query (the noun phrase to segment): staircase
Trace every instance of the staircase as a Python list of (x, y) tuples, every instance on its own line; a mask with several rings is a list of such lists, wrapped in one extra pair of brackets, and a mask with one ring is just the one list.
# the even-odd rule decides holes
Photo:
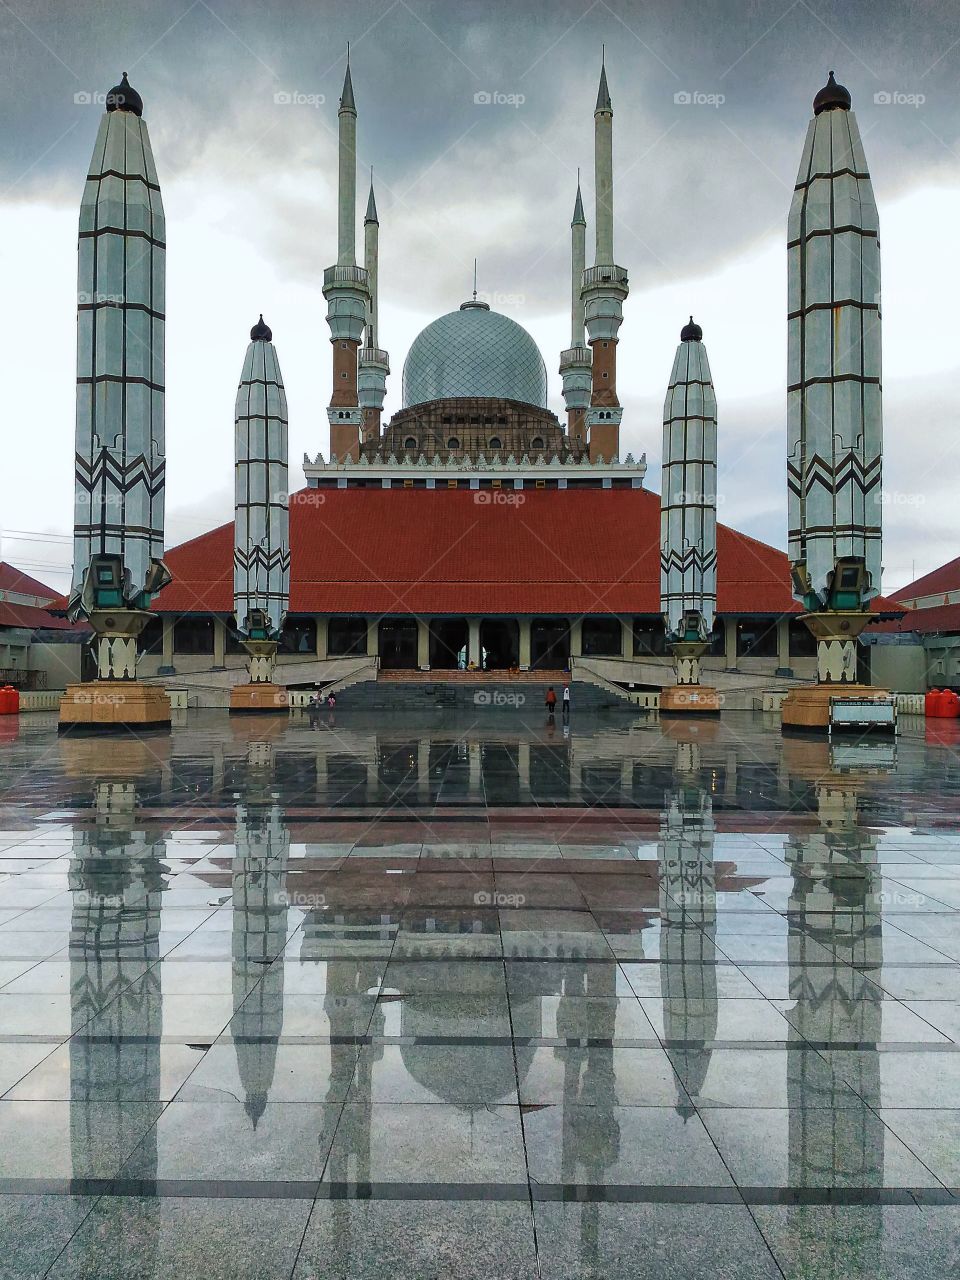
[(546, 690), (552, 685), (558, 697), (558, 710), (564, 682), (571, 683), (574, 708), (596, 710), (610, 708), (629, 709), (630, 701), (609, 690), (583, 683), (574, 686), (570, 674), (562, 671), (451, 671), (379, 670), (375, 680), (354, 683), (341, 705), (349, 710), (407, 710), (456, 709), (478, 714), (543, 715)]

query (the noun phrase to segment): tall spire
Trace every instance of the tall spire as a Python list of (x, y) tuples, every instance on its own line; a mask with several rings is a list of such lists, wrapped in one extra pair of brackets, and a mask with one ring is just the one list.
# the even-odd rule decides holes
[(580, 180), (580, 172), (578, 168), (577, 181), (577, 186), (574, 209), (571, 226), (580, 225), (586, 225), (586, 221), (583, 207)]
[(610, 97), (605, 71), (605, 46), (602, 46), (602, 59), (601, 72), (595, 113), (602, 111), (612, 111), (612, 103)]
[(338, 114), (339, 130), (338, 150), (339, 156), (338, 209), (338, 265), (356, 265), (356, 137), (357, 115), (353, 91), (348, 48), (348, 58)]
[(377, 210), (374, 193), (373, 176), (373, 170), (371, 165), (369, 196), (364, 219), (365, 224), (370, 223), (379, 224), (379, 220)]
[(353, 91), (349, 55), (349, 42), (347, 48), (347, 58), (345, 74), (341, 96), (339, 110), (340, 112), (351, 111), (356, 115), (356, 106)]
[(604, 62), (603, 58), (594, 119), (595, 183), (595, 265), (583, 273), (582, 297), (585, 323), (592, 352), (592, 386), (590, 407), (584, 418), (592, 461), (602, 457), (608, 461), (619, 452), (619, 430), (622, 413), (616, 390), (616, 350), (623, 304), (628, 292), (627, 271), (615, 263), (613, 236), (613, 115)]

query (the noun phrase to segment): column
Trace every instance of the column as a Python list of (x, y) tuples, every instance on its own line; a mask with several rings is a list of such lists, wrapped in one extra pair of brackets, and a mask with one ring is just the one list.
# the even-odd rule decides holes
[(367, 655), (373, 657), (377, 656), (378, 652), (378, 634), (379, 618), (374, 617), (367, 619)]
[(429, 658), (429, 639), (430, 635), (428, 622), (422, 618), (417, 617), (417, 656), (418, 666), (421, 671), (429, 671), (430, 667)]
[(480, 641), (480, 618), (468, 618), (468, 665), (473, 662), (479, 670), (481, 664)]
[(570, 627), (570, 650), (571, 658), (582, 656), (582, 628), (583, 620), (581, 616), (572, 620)]
[(175, 674), (173, 643), (174, 622), (172, 618), (164, 617), (162, 621), (162, 655), (161, 664), (157, 671), (159, 675)]
[(789, 615), (784, 615), (778, 620), (777, 629), (777, 662), (778, 672), (791, 669), (789, 638)]
[(225, 654), (226, 628), (224, 620), (218, 616), (213, 618), (213, 670), (222, 670), (225, 666)]
[(521, 671), (529, 671), (531, 662), (531, 630), (532, 620), (530, 616), (518, 618), (519, 628), (519, 666)]
[(738, 661), (737, 654), (737, 618), (733, 616), (724, 616), (723, 620), (725, 633), (726, 666), (727, 670), (736, 670)]
[(633, 637), (633, 623), (632, 618), (621, 618), (621, 652), (623, 659), (631, 661), (634, 659)]
[(327, 615), (316, 615), (315, 619), (316, 631), (316, 655), (318, 660), (326, 660), (328, 656), (328, 629), (329, 619)]

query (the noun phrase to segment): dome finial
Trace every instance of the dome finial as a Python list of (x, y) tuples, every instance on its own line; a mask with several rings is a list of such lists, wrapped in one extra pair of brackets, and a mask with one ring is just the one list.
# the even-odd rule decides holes
[(108, 113), (117, 110), (130, 112), (138, 117), (142, 117), (143, 107), (142, 99), (135, 89), (130, 86), (128, 79), (128, 73), (124, 70), (120, 84), (111, 89), (106, 96), (105, 108)]
[(260, 313), (259, 320), (253, 327), (250, 332), (250, 337), (251, 341), (263, 341), (268, 342), (272, 341), (272, 330), (264, 321), (262, 312)]
[(828, 74), (828, 81), (818, 92), (813, 101), (813, 110), (815, 115), (819, 115), (822, 111), (836, 109), (851, 110), (851, 95), (845, 87), (836, 82), (833, 69)]
[(690, 315), (688, 324), (684, 325), (681, 331), (680, 337), (682, 342), (693, 341), (701, 341), (703, 335), (701, 326), (695, 323), (692, 315)]
[(601, 111), (612, 111), (612, 103), (610, 97), (605, 70), (605, 44), (602, 47), (602, 58), (601, 73), (595, 110), (595, 114)]

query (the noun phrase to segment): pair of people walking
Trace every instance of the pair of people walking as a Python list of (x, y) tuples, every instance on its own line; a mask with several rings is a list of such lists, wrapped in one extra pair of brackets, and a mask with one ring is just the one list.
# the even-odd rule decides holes
[[(558, 699), (553, 686), (549, 686), (547, 691), (545, 701), (545, 705), (549, 716), (554, 717)], [(568, 684), (564, 684), (562, 691), (561, 699), (562, 715), (565, 720), (568, 717), (570, 712), (570, 689)]]

